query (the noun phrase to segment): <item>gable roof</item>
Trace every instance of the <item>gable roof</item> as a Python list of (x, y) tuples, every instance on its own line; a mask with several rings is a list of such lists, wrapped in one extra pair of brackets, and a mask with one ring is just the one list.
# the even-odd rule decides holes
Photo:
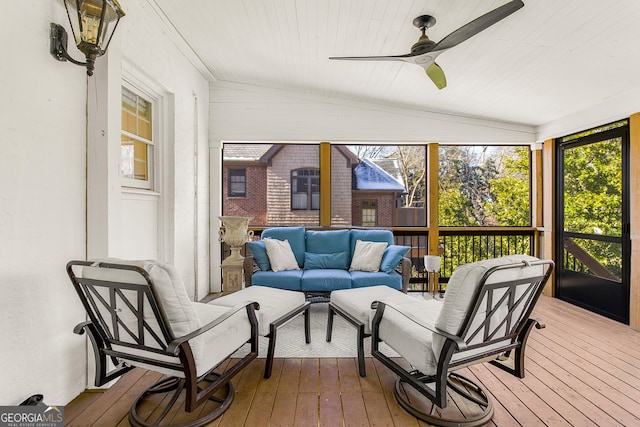
[(353, 185), (355, 190), (374, 190), (389, 191), (406, 192), (406, 188), (402, 183), (402, 182), (395, 178), (370, 159), (362, 159), (360, 163), (354, 168), (354, 181)]
[(235, 161), (258, 161), (272, 146), (272, 144), (225, 144), (223, 147), (223, 156), (224, 160)]

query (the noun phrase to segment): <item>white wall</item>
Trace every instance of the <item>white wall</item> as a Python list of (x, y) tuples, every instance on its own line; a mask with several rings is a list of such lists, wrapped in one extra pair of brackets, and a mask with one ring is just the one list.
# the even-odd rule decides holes
[[(162, 185), (172, 203), (162, 230), (171, 236), (165, 243), (168, 247), (164, 259), (176, 265), (192, 297), (197, 287), (198, 299), (204, 297), (209, 291), (209, 206), (208, 202), (209, 184), (208, 131), (209, 83), (196, 66), (183, 54), (177, 37), (167, 38), (170, 29), (163, 27), (161, 18), (154, 7), (146, 0), (129, 1), (126, 6), (126, 16), (122, 19), (119, 35), (123, 60), (142, 78), (146, 77), (172, 96), (166, 114), (175, 116), (165, 131), (171, 148), (163, 163), (164, 172)], [(197, 286), (193, 285), (196, 274), (198, 279)], [(197, 202), (195, 188), (196, 184), (198, 192)], [(197, 217), (195, 207), (196, 201), (198, 205)], [(199, 236), (194, 240), (196, 229)], [(197, 163), (194, 157), (197, 152)], [(193, 259), (197, 251), (198, 257)]]
[(556, 138), (596, 127), (629, 117), (640, 110), (640, 88), (631, 88), (629, 90), (593, 107), (577, 112), (542, 125), (537, 128), (537, 140), (542, 141), (553, 138)]
[[(208, 81), (192, 56), (183, 54), (184, 47), (166, 36), (171, 32), (162, 26), (162, 20), (146, 0), (128, 0), (124, 6), (127, 16), (122, 20), (107, 58), (98, 58), (95, 79), (90, 86), (83, 67), (55, 61), (49, 54), (49, 23), (54, 22), (69, 26), (62, 1), (23, 0), (13, 2), (4, 12), (0, 33), (7, 42), (1, 44), (0, 81), (0, 144), (2, 148), (0, 159), (0, 309), (0, 333), (4, 343), (0, 356), (0, 405), (13, 405), (35, 393), (43, 393), (48, 404), (65, 405), (86, 387), (87, 356), (85, 338), (72, 334), (73, 327), (86, 318), (65, 271), (65, 263), (72, 259), (85, 259), (87, 252), (86, 213), (86, 128), (87, 88), (99, 86), (104, 76), (98, 74), (108, 68), (112, 85), (108, 86), (109, 98), (117, 103), (108, 114), (109, 130), (119, 114), (118, 63), (121, 57), (172, 96), (172, 118), (169, 124), (170, 141), (165, 180), (169, 192), (164, 199), (171, 201), (163, 228), (167, 233), (167, 260), (176, 263), (192, 295), (196, 287), (193, 282), (198, 268), (198, 297), (208, 293), (209, 256), (208, 207)], [(118, 132), (107, 132), (106, 144), (113, 148), (119, 146)], [(121, 248), (99, 240), (110, 256), (120, 256)], [(106, 240), (118, 241), (117, 235), (127, 231), (115, 226), (110, 228)], [(197, 146), (198, 196), (196, 212), (194, 191), (196, 162), (193, 157)], [(107, 211), (116, 224), (121, 223), (120, 211)], [(72, 56), (81, 59), (81, 54), (69, 43)], [(195, 240), (196, 219), (199, 236)], [(107, 68), (101, 61), (111, 60)], [(14, 43), (18, 34), (20, 45)]]
[(210, 137), (212, 142), (225, 141), (307, 141), (403, 143), (436, 141), (444, 143), (535, 143), (535, 128), (531, 126), (438, 113), (388, 107), (383, 105), (354, 102), (341, 99), (313, 96), (301, 93), (227, 82), (217, 82), (211, 85), (211, 122)]

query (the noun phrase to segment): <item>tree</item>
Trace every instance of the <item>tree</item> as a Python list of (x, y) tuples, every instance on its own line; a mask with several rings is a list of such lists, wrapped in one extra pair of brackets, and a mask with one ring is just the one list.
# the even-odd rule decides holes
[(529, 147), (522, 146), (520, 147), (511, 147), (501, 153), (501, 158), (496, 162), (499, 167), (498, 176), (490, 181), (491, 190), (494, 196), (493, 203), (485, 205), (488, 216), (499, 226), (527, 226), (531, 224), (530, 207), (530, 189), (529, 176), (530, 172)]
[[(563, 162), (564, 172), (563, 178), (564, 194), (564, 229), (571, 232), (590, 234), (599, 234), (619, 237), (622, 233), (622, 161), (621, 142), (619, 137), (590, 144), (571, 147), (564, 150)], [(622, 249), (619, 243), (579, 238), (573, 238), (573, 243), (577, 244), (619, 278), (622, 270)]]
[(447, 226), (525, 226), (530, 224), (529, 191), (529, 147), (461, 146), (441, 146), (439, 153), (440, 163), (439, 168), (440, 188), (439, 207), (440, 225)]
[(373, 159), (387, 156), (389, 152), (395, 151), (395, 146), (366, 145), (365, 145), (349, 145), (348, 148), (360, 159)]
[(425, 163), (426, 149), (424, 145), (417, 146), (413, 145), (393, 146), (378, 146), (359, 145), (348, 147), (353, 152), (360, 158), (366, 158), (370, 159), (381, 158), (394, 159), (398, 160), (400, 171), (407, 193), (404, 197), (403, 207), (425, 207)]
[(404, 182), (407, 189), (407, 193), (405, 199), (404, 207), (425, 207), (425, 173), (426, 175), (425, 161), (426, 155), (425, 150), (425, 146), (398, 146), (396, 152), (391, 154), (389, 157), (396, 157), (399, 161), (400, 167)]

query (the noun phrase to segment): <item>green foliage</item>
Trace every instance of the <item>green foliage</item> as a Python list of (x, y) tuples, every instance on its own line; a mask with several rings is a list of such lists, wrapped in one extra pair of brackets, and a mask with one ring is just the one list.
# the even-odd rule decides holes
[(564, 228), (573, 232), (602, 234), (617, 236), (621, 234), (622, 228), (621, 196), (622, 174), (622, 164), (621, 145), (619, 139), (613, 139), (564, 150), (564, 213), (565, 221)]
[[(620, 236), (622, 232), (622, 158), (620, 137), (584, 145), (564, 149), (563, 161), (564, 173), (563, 179), (564, 191), (564, 229), (571, 232), (590, 234), (599, 234), (611, 236)], [(573, 243), (577, 244), (601, 265), (605, 267), (616, 276), (620, 277), (622, 265), (622, 256), (620, 244), (587, 239), (573, 239)], [(584, 255), (565, 252), (565, 267), (582, 271), (582, 265), (586, 260), (574, 258)]]
[(440, 226), (530, 226), (529, 177), (529, 148), (525, 146), (517, 147), (463, 146), (442, 146), (440, 150), (440, 186), (439, 209)]

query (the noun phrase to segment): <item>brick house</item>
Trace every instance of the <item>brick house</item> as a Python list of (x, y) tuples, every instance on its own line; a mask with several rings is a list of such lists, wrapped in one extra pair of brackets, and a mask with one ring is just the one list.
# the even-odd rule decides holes
[[(250, 225), (255, 226), (275, 226), (310, 225), (319, 223), (319, 149), (318, 145), (252, 144), (225, 144), (223, 151), (223, 215), (251, 216)], [(331, 224), (338, 226), (395, 226), (395, 212), (401, 201), (400, 197), (406, 190), (399, 176), (397, 164), (393, 159), (359, 159), (345, 146), (333, 146), (331, 154)]]

